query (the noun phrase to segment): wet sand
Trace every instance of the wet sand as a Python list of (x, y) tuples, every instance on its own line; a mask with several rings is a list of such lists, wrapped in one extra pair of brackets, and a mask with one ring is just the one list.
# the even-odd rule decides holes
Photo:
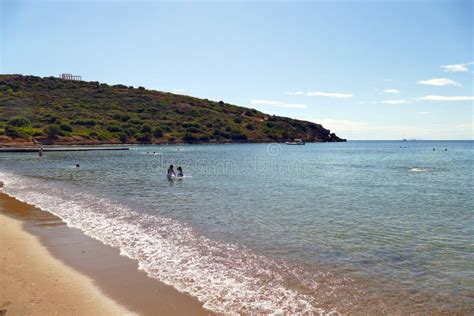
[(47, 251), (39, 242), (37, 238), (23, 231), (21, 227), (21, 222), (0, 214), (0, 226), (2, 227), (0, 237), (1, 243), (0, 296), (0, 314), (5, 315), (84, 315), (101, 314), (116, 315), (131, 314), (130, 312), (107, 297), (98, 289), (94, 286), (92, 280), (78, 273), (65, 265), (57, 259), (50, 256)]
[(15, 199), (0, 192), (0, 246), (1, 250), (0, 289), (0, 310), (6, 310), (8, 315), (35, 314), (90, 315), (118, 315), (135, 313), (142, 315), (207, 315), (211, 313), (202, 308), (202, 303), (190, 296), (179, 292), (172, 287), (147, 276), (143, 271), (139, 271), (137, 261), (121, 256), (119, 251), (83, 234), (80, 230), (68, 227), (56, 216)]

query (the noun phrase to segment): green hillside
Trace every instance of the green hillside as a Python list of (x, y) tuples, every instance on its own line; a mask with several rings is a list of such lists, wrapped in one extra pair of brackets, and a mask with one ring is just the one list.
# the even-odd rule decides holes
[(32, 76), (10, 75), (0, 75), (0, 144), (7, 144), (34, 141), (62, 144), (141, 143), (211, 143), (240, 142), (281, 142), (300, 138), (308, 142), (334, 142), (343, 140), (318, 124), (276, 116), (271, 116), (255, 110), (234, 105), (186, 96), (119, 85), (109, 85), (97, 82), (71, 81), (51, 77), (43, 78)]

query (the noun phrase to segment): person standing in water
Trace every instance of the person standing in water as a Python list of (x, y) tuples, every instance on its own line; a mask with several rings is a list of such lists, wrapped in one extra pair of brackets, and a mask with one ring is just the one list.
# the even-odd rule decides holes
[(170, 178), (177, 175), (175, 173), (174, 170), (174, 166), (172, 165), (170, 165), (167, 172), (167, 177)]
[(183, 170), (181, 166), (180, 165), (177, 169), (178, 173), (178, 177), (184, 177), (184, 175)]

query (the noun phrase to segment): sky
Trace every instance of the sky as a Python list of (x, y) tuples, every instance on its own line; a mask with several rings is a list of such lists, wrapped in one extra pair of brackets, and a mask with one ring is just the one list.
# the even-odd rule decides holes
[(0, 0), (0, 73), (48, 76), (70, 73), (81, 75), (83, 80), (138, 86), (216, 100), (257, 109), (267, 113), (317, 122), (345, 139), (473, 139), (474, 104), (473, 1), (308, 1), (304, 2), (286, 1), (216, 1), (168, 2), (146, 1), (24, 1)]

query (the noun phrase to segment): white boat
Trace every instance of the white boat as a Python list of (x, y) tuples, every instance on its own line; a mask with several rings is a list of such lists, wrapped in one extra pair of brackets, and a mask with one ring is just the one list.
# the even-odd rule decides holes
[(294, 139), (294, 141), (292, 142), (287, 142), (284, 144), (291, 145), (305, 145), (305, 142), (301, 139)]

